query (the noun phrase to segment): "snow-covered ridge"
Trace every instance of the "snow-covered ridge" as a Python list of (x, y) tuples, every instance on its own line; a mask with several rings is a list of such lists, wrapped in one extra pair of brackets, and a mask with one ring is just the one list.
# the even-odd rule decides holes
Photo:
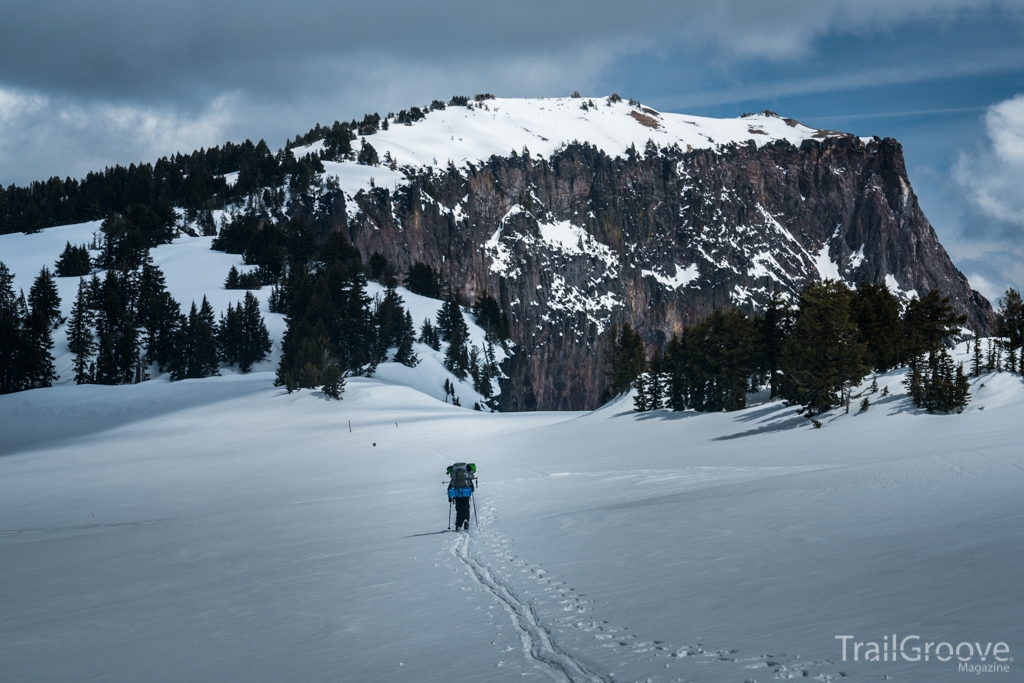
[[(761, 114), (731, 119), (723, 119), (659, 112), (646, 107), (636, 107), (624, 101), (610, 102), (608, 98), (576, 98), (522, 99), (502, 98), (473, 103), (473, 108), (454, 106), (428, 113), (425, 119), (410, 126), (395, 124), (366, 138), (382, 160), (387, 153), (398, 166), (444, 166), (451, 162), (458, 166), (483, 161), (494, 155), (505, 156), (527, 149), (534, 156), (549, 157), (561, 146), (575, 141), (588, 143), (615, 157), (622, 157), (632, 145), (641, 152), (649, 139), (660, 148), (675, 145), (685, 149), (712, 149), (752, 141), (760, 147), (782, 139), (798, 146), (805, 140), (840, 135), (833, 131), (819, 131), (789, 119)], [(308, 146), (292, 148), (292, 153), (298, 158), (318, 149), (319, 142)], [(332, 165), (327, 172), (334, 174), (341, 170)]]

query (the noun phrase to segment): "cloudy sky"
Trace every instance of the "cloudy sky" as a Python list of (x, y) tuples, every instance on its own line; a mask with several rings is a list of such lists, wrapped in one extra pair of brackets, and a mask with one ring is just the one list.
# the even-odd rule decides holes
[(303, 0), (178, 0), (174, 2), (40, 0), (0, 3), (0, 184), (23, 183), (53, 175), (76, 176), (108, 164), (127, 163), (232, 140), (265, 138), (273, 148), (316, 123), (396, 110), (434, 99), (486, 91), (505, 96), (560, 96), (576, 90), (595, 96), (615, 92), (664, 110), (723, 117), (768, 108), (814, 126), (897, 138), (903, 143), (910, 177), (926, 212), (958, 266), (984, 294), (995, 299), (1007, 286), (1024, 287), (1024, 1), (914, 0), (617, 0), (562, 0), (390, 2)]

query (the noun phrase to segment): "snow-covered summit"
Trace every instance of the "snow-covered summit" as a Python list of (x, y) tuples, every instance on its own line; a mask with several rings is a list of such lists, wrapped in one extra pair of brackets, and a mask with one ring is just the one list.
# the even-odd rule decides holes
[[(430, 166), (446, 165), (450, 161), (459, 166), (528, 149), (531, 154), (548, 157), (562, 145), (575, 141), (589, 143), (613, 156), (622, 156), (631, 145), (641, 150), (649, 139), (660, 147), (677, 145), (683, 149), (712, 149), (731, 144), (745, 144), (751, 140), (760, 147), (778, 140), (785, 140), (799, 146), (804, 140), (839, 135), (833, 131), (818, 131), (794, 120), (767, 114), (759, 114), (730, 119), (722, 119), (658, 112), (650, 108), (608, 98), (500, 98), (471, 103), (471, 107), (453, 106), (427, 113), (425, 119), (408, 126), (390, 122), (389, 130), (381, 130), (367, 138), (382, 159), (387, 152), (397, 165)], [(292, 149), (298, 157), (317, 150), (321, 142)]]

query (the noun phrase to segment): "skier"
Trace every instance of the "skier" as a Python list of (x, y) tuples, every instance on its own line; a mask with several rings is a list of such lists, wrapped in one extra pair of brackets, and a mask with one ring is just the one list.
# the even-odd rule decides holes
[(474, 463), (455, 463), (446, 469), (451, 478), (448, 488), (448, 496), (450, 501), (454, 501), (456, 512), (456, 531), (468, 530), (470, 514), (470, 500), (475, 488), (474, 483), (476, 468)]

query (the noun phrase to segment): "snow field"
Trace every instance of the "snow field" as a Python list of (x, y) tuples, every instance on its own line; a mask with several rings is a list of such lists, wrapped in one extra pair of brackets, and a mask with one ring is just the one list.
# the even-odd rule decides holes
[[(0, 397), (0, 426), (19, 446), (0, 459), (0, 583), (5, 609), (0, 615), (0, 657), (7, 680), (359, 680), (766, 681), (805, 676), (813, 680), (960, 681), (955, 663), (842, 663), (835, 635), (854, 634), (859, 641), (915, 633), (928, 640), (1021, 642), (1024, 459), (1015, 425), (1024, 403), (1020, 378), (1002, 374), (974, 380), (974, 401), (962, 416), (930, 416), (909, 406), (895, 371), (878, 379), (894, 395), (875, 400), (867, 413), (829, 414), (820, 430), (777, 401), (726, 414), (634, 413), (628, 396), (592, 413), (486, 414), (452, 407), (413, 390), (376, 379), (351, 378), (343, 402), (327, 401), (315, 390), (288, 394), (270, 386), (271, 373), (116, 387), (59, 387)], [(476, 501), (480, 524), (466, 536), (447, 532), (444, 466), (455, 461), (476, 461), (482, 478)], [(59, 436), (39, 435), (39, 424), (66, 425)]]

